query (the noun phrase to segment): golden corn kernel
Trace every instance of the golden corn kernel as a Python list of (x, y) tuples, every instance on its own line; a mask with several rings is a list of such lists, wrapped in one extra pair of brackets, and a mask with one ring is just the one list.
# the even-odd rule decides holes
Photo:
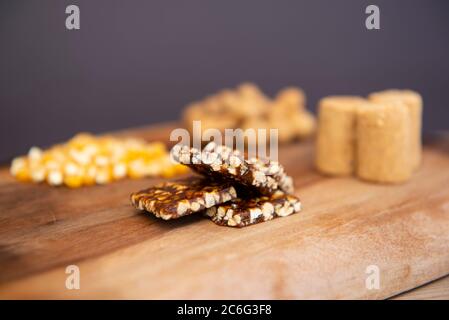
[(127, 168), (126, 164), (122, 162), (118, 162), (113, 165), (113, 169), (112, 172), (113, 178), (117, 180), (125, 177), (127, 173)]
[(122, 144), (117, 144), (112, 147), (110, 153), (110, 159), (112, 163), (115, 163), (125, 161), (125, 159), (127, 151), (123, 146)]
[(175, 164), (174, 166), (176, 174), (185, 174), (189, 172), (190, 170), (186, 165), (180, 164)]
[(76, 188), (80, 187), (83, 183), (83, 177), (80, 175), (68, 175), (64, 176), (64, 184), (69, 187), (72, 188)]
[(148, 158), (152, 159), (163, 156), (167, 154), (167, 152), (166, 148), (164, 144), (159, 142), (155, 142), (148, 145), (144, 148), (145, 153)]
[(73, 147), (77, 147), (80, 148), (95, 140), (95, 137), (88, 133), (80, 133), (76, 135), (71, 139), (69, 140), (68, 145)]
[(53, 170), (59, 170), (61, 168), (62, 164), (52, 159), (50, 159), (42, 164), (44, 165), (44, 166), (48, 171)]
[(187, 166), (180, 164), (171, 164), (166, 166), (165, 166), (162, 171), (162, 176), (167, 178), (187, 173), (189, 170)]
[(69, 149), (69, 152), (68, 152), (71, 159), (72, 160), (78, 164), (84, 166), (90, 163), (91, 161), (91, 155), (88, 153), (81, 150), (81, 151), (77, 149)]
[(161, 175), (162, 177), (169, 178), (175, 175), (176, 173), (175, 168), (173, 167), (164, 167), (162, 170)]
[(43, 151), (39, 148), (35, 146), (29, 149), (28, 156), (29, 161), (34, 162), (40, 161), (43, 155)]
[(54, 186), (58, 186), (62, 184), (63, 182), (63, 174), (58, 170), (50, 170), (48, 173), (47, 177), (47, 181), (50, 185)]
[(56, 148), (52, 148), (50, 151), (49, 150), (51, 159), (61, 164), (67, 161), (67, 156), (64, 149), (62, 147), (58, 147)]
[(41, 160), (42, 163), (45, 164), (50, 161), (54, 161), (53, 157), (50, 150), (48, 150), (44, 152), (42, 157)]
[(37, 167), (31, 168), (30, 172), (31, 178), (32, 181), (38, 183), (43, 182), (46, 178), (46, 171), (45, 167), (41, 166), (39, 166)]
[(148, 161), (146, 163), (146, 175), (151, 176), (158, 176), (162, 174), (163, 166), (159, 158), (154, 160)]
[(82, 170), (79, 166), (72, 162), (69, 162), (65, 164), (64, 169), (64, 174), (69, 176), (80, 175), (82, 174)]
[(128, 174), (130, 177), (131, 178), (135, 179), (144, 177), (146, 174), (146, 168), (147, 168), (143, 160), (142, 159), (138, 159), (133, 161), (128, 164)]
[(91, 143), (86, 145), (81, 148), (81, 151), (87, 155), (91, 158), (96, 154), (98, 153), (98, 146), (95, 144)]
[(141, 150), (131, 149), (130, 151), (129, 149), (124, 157), (124, 161), (129, 162), (133, 162), (134, 160), (143, 159), (143, 154)]
[(98, 168), (96, 174), (95, 178), (95, 182), (98, 184), (106, 184), (112, 181), (112, 176), (109, 168), (107, 167), (105, 168)]
[(105, 167), (109, 165), (110, 163), (110, 162), (109, 158), (105, 155), (99, 155), (95, 156), (95, 161), (94, 159), (95, 164), (99, 167)]
[(90, 165), (86, 167), (83, 175), (83, 184), (86, 185), (94, 185), (96, 182), (97, 169), (96, 166), (92, 165)]
[(20, 181), (21, 181), (25, 182), (30, 181), (31, 178), (29, 169), (28, 167), (24, 167), (17, 171), (15, 177)]
[(129, 149), (137, 149), (141, 148), (141, 147), (146, 145), (146, 142), (142, 140), (133, 138), (128, 138), (123, 141), (126, 148)]
[(16, 157), (18, 158), (14, 158), (11, 164), (10, 171), (10, 173), (14, 176), (16, 176), (18, 173), (20, 171), (27, 167), (27, 159), (24, 157)]

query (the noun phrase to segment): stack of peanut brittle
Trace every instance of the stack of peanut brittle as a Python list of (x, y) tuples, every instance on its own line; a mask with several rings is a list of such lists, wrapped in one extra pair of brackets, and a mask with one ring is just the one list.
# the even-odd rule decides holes
[(211, 142), (202, 151), (186, 146), (175, 146), (172, 151), (173, 158), (180, 163), (189, 167), (198, 174), (181, 180), (166, 182), (132, 194), (131, 201), (136, 208), (150, 212), (156, 216), (165, 220), (173, 219), (198, 212), (202, 212), (218, 225), (236, 227), (242, 227), (270, 220), (277, 217), (284, 217), (301, 211), (301, 201), (293, 195), (293, 181), (278, 162), (253, 158), (246, 160), (241, 153), (228, 147)]

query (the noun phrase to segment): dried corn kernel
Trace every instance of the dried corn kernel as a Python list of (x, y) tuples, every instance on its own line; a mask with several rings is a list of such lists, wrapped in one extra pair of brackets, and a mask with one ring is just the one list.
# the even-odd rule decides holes
[(81, 168), (74, 163), (70, 162), (69, 162), (65, 164), (64, 169), (64, 174), (67, 175), (71, 176), (72, 175), (81, 175)]
[(75, 149), (70, 149), (69, 151), (69, 155), (71, 159), (80, 165), (88, 165), (91, 161), (91, 155), (88, 153), (84, 151)]
[(14, 176), (16, 176), (20, 171), (24, 170), (27, 166), (27, 159), (24, 157), (18, 157), (14, 159), (13, 160), (11, 164), (10, 171), (10, 173)]
[(83, 176), (83, 184), (86, 185), (94, 185), (96, 182), (97, 169), (96, 166), (92, 165), (89, 165), (89, 166), (85, 168)]
[(46, 178), (46, 172), (45, 167), (41, 166), (33, 168), (30, 170), (31, 180), (34, 182), (38, 183), (43, 182)]
[(80, 187), (83, 183), (83, 177), (80, 175), (68, 175), (64, 176), (64, 184), (67, 186), (71, 188), (75, 188)]
[(138, 159), (129, 163), (128, 172), (130, 177), (135, 179), (144, 177), (146, 172), (145, 170), (147, 169), (147, 168), (143, 159)]
[(23, 182), (29, 181), (31, 177), (30, 176), (29, 168), (28, 167), (24, 167), (17, 172), (16, 177), (19, 181), (25, 181)]
[(98, 184), (106, 184), (112, 181), (112, 176), (109, 168), (98, 168), (95, 178), (95, 182)]
[(63, 176), (60, 170), (50, 170), (47, 176), (47, 183), (53, 186), (58, 186), (62, 184), (63, 182)]
[(52, 159), (45, 162), (44, 163), (44, 167), (48, 170), (59, 170), (61, 167), (62, 163), (60, 163)]
[(124, 178), (127, 174), (127, 167), (125, 163), (124, 162), (120, 162), (115, 164), (114, 163), (112, 174), (114, 179), (118, 180), (119, 179)]
[(95, 158), (95, 164), (100, 167), (104, 167), (109, 165), (109, 158), (105, 155), (97, 155)]
[(29, 151), (28, 154), (28, 158), (29, 160), (34, 162), (39, 161), (42, 157), (43, 153), (41, 149), (37, 147), (33, 146)]
[(168, 166), (164, 168), (163, 167), (161, 175), (166, 178), (169, 178), (174, 176), (175, 174), (176, 176), (176, 171), (174, 167), (173, 166), (169, 167)]
[(155, 159), (155, 160), (150, 161), (145, 164), (147, 168), (146, 167), (146, 171), (147, 175), (152, 176), (157, 176), (162, 174), (162, 171), (163, 167), (160, 160), (159, 159)]
[(189, 172), (190, 171), (188, 167), (186, 165), (180, 164), (174, 164), (174, 167), (176, 175), (181, 174), (185, 174)]

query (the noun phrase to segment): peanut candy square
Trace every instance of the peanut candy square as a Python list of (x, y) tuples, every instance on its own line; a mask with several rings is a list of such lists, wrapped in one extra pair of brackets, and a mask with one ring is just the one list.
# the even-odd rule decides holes
[(193, 176), (187, 178), (163, 183), (135, 193), (131, 194), (131, 201), (134, 207), (153, 213), (157, 217), (165, 220), (174, 219), (200, 211), (226, 202), (236, 198), (237, 194), (235, 189), (231, 184), (213, 181), (202, 177)]
[(199, 174), (219, 180), (227, 181), (240, 184), (265, 195), (270, 195), (279, 190), (286, 193), (293, 193), (294, 190), (292, 178), (286, 174), (282, 165), (275, 161), (266, 161), (256, 158), (252, 158), (245, 160), (242, 154), (238, 151), (223, 145), (217, 145), (212, 141), (201, 152), (197, 149), (186, 146), (175, 146), (172, 151), (175, 160), (188, 166)]
[(278, 191), (270, 196), (263, 196), (255, 197), (251, 196), (235, 199), (227, 203), (219, 205), (206, 209), (205, 213), (215, 223), (222, 226), (239, 227), (243, 227), (267, 221), (279, 217), (284, 217), (299, 212), (301, 209), (301, 205), (300, 201), (297, 197), (283, 193)]

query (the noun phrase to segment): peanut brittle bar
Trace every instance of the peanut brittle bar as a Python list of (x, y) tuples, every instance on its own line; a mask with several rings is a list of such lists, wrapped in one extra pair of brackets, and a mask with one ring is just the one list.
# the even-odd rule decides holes
[(229, 147), (211, 142), (200, 153), (199, 149), (176, 145), (172, 150), (172, 154), (175, 160), (189, 167), (200, 174), (214, 178), (238, 183), (257, 190), (264, 195), (270, 195), (279, 190), (288, 193), (292, 193), (294, 188), (292, 178), (286, 174), (282, 165), (275, 161), (265, 161), (256, 158), (252, 158), (245, 160), (242, 154), (237, 150), (233, 150)]
[(152, 213), (157, 217), (165, 220), (174, 219), (200, 211), (236, 198), (237, 194), (235, 188), (229, 183), (218, 182), (196, 176), (169, 182), (165, 182), (150, 188), (131, 194), (131, 201), (134, 206), (141, 210), (145, 210)]
[(210, 217), (212, 221), (218, 225), (236, 227), (242, 227), (270, 220), (274, 218), (287, 216), (299, 212), (301, 209), (301, 205), (300, 201), (297, 197), (283, 193), (279, 191), (270, 196), (248, 197), (235, 199), (227, 203), (219, 205), (206, 209), (205, 214)]

